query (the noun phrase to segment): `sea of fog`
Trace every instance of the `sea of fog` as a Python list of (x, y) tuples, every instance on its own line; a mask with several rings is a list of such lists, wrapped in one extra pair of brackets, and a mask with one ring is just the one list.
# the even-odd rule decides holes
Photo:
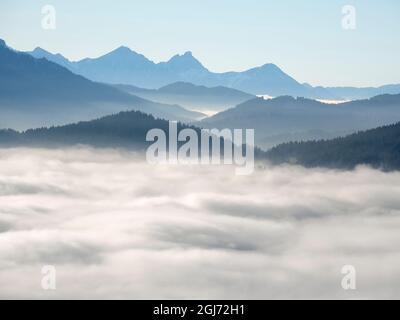
[[(215, 166), (195, 166), (149, 165), (128, 152), (77, 148), (68, 150), (14, 149), (0, 150), (0, 298), (98, 298), (161, 299), (187, 298), (212, 299), (339, 298), (352, 299), (375, 298), (400, 298), (400, 173), (385, 173), (363, 167), (348, 172), (287, 166), (257, 170), (251, 176), (235, 176), (233, 167)], [(43, 290), (41, 286), (43, 265), (53, 265), (56, 269), (56, 290)], [(351, 264), (356, 270), (356, 290), (344, 290), (341, 285), (342, 279), (341, 268)]]

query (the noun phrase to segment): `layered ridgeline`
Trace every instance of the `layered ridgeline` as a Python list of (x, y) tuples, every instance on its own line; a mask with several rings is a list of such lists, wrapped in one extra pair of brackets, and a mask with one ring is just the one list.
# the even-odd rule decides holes
[(294, 142), (283, 144), (272, 149), (267, 153), (266, 158), (271, 162), (275, 164), (283, 164), (285, 163), (301, 165), (307, 167), (324, 167), (342, 169), (352, 169), (359, 165), (366, 165), (385, 170), (400, 170), (400, 123), (382, 127), (354, 134), (341, 138), (325, 141), (311, 141), (298, 143)]
[(231, 155), (227, 154), (227, 159), (241, 166), (245, 164), (245, 169), (250, 165), (250, 171), (254, 157), (262, 159), (265, 152), (253, 147), (253, 141), (248, 141), (248, 137), (237, 139), (237, 137), (223, 137), (212, 132), (204, 132), (199, 128), (180, 123), (171, 122), (161, 119), (157, 119), (152, 116), (136, 111), (130, 111), (104, 117), (94, 120), (56, 127), (32, 129), (22, 132), (9, 129), (0, 131), (0, 148), (30, 147), (57, 148), (71, 146), (88, 146), (102, 148), (121, 148), (131, 151), (136, 151), (138, 155), (144, 157), (146, 150), (157, 159), (165, 151), (171, 151), (174, 156), (180, 155), (179, 161), (188, 159), (195, 160), (207, 158), (211, 160), (225, 161), (224, 149), (230, 150)]
[(201, 113), (189, 111), (177, 105), (170, 105), (153, 102), (121, 91), (111, 86), (94, 82), (75, 74), (63, 67), (46, 59), (37, 59), (25, 53), (17, 52), (6, 46), (5, 41), (0, 41), (0, 128), (10, 128), (23, 129), (48, 125), (69, 123), (81, 120), (92, 119), (104, 115), (124, 110), (139, 110), (166, 119), (184, 121), (191, 121), (203, 117)]
[(156, 89), (177, 82), (188, 82), (209, 87), (223, 86), (254, 94), (260, 94), (274, 96), (284, 95), (284, 94), (317, 98), (336, 99), (336, 96), (321, 88), (316, 91), (311, 86), (301, 84), (273, 64), (267, 64), (241, 72), (232, 72), (218, 73), (212, 72), (205, 68), (189, 51), (182, 55), (176, 55), (166, 62), (155, 63), (144, 56), (133, 51), (126, 47), (120, 47), (115, 50), (100, 57), (92, 59), (88, 58), (79, 61), (73, 62), (59, 54), (53, 54), (41, 48), (37, 48), (28, 54), (38, 58), (45, 58), (66, 67), (72, 71), (95, 81), (116, 84), (126, 84), (149, 89)]
[(366, 87), (362, 88), (350, 87), (327, 87), (323, 89), (327, 90), (335, 96), (345, 100), (352, 100), (367, 99), (378, 95), (389, 94), (400, 94), (400, 84), (392, 84), (390, 85), (386, 85), (378, 87)]
[(126, 47), (121, 47), (109, 53), (94, 59), (89, 58), (74, 62), (69, 60), (60, 54), (53, 54), (41, 48), (37, 48), (29, 53), (35, 57), (48, 59), (90, 79), (102, 82), (116, 84), (126, 84), (149, 89), (156, 89), (177, 82), (188, 82), (198, 85), (202, 85), (210, 87), (223, 86), (240, 90), (256, 95), (266, 95), (273, 96), (288, 95), (305, 97), (317, 99), (344, 100), (364, 99), (383, 94), (395, 94), (400, 93), (400, 85), (389, 85), (376, 88), (334, 87), (314, 87), (306, 83), (300, 83), (284, 72), (277, 66), (273, 64), (267, 64), (241, 72), (234, 72), (216, 73), (210, 71), (189, 52), (182, 55), (176, 55), (166, 62), (156, 63)]
[(301, 141), (317, 139), (328, 139), (349, 134), (359, 130), (365, 130), (400, 121), (400, 95), (384, 95), (365, 100), (354, 101), (336, 105), (303, 98), (296, 98), (285, 96), (267, 100), (260, 98), (253, 99), (230, 109), (203, 120), (196, 125), (207, 128), (228, 128), (255, 129), (255, 144), (263, 149), (268, 149), (279, 144), (291, 141)]
[(128, 85), (114, 85), (119, 89), (124, 91), (149, 100), (171, 104), (177, 104), (182, 105), (193, 110), (199, 110), (202, 112), (214, 112), (222, 111), (254, 98), (256, 96), (234, 89), (220, 86), (216, 87), (197, 86), (187, 82), (178, 82), (156, 89), (146, 89)]
[[(280, 145), (265, 153), (258, 149), (255, 150), (256, 161), (265, 161), (276, 165), (287, 164), (295, 164), (307, 167), (323, 167), (339, 169), (352, 169), (358, 165), (366, 165), (385, 170), (400, 170), (400, 123), (397, 124), (361, 132), (337, 139), (305, 142), (292, 142)], [(60, 147), (82, 145), (105, 148), (122, 148), (137, 151), (143, 156), (145, 149), (153, 142), (146, 142), (146, 133), (153, 128), (162, 129), (168, 136), (169, 132), (169, 122), (135, 111), (131, 111), (105, 117), (95, 120), (62, 126), (29, 130), (22, 132), (11, 130), (0, 130), (0, 148), (13, 147)], [(195, 130), (199, 133), (200, 129), (178, 123), (178, 133), (183, 129), (190, 128)]]

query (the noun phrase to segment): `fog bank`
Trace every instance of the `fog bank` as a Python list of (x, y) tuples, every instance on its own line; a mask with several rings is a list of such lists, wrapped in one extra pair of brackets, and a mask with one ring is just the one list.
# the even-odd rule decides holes
[[(187, 299), (354, 298), (400, 298), (400, 174), (382, 172), (363, 167), (348, 172), (287, 166), (255, 171), (251, 176), (235, 176), (233, 167), (153, 165), (138, 160), (130, 153), (108, 150), (77, 149), (59, 150), (22, 149), (0, 150), (0, 298), (66, 298)], [(357, 291), (344, 291), (341, 286), (341, 267), (352, 264), (357, 270)], [(42, 265), (55, 265), (57, 272), (57, 290), (45, 291), (41, 289)]]

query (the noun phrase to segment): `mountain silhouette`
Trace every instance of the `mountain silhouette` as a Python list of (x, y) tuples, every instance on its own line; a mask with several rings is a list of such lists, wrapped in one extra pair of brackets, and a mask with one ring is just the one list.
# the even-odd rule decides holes
[(58, 53), (56, 54), (52, 54), (45, 50), (37, 46), (34, 50), (29, 53), (29, 54), (38, 59), (45, 58), (49, 61), (56, 63), (68, 69), (73, 65), (71, 61), (70, 61), (62, 55)]
[(181, 55), (178, 54), (172, 57), (169, 61), (162, 63), (159, 64), (159, 66), (164, 67), (170, 70), (170, 71), (179, 72), (185, 72), (189, 70), (206, 71), (208, 70), (193, 56), (192, 52), (188, 51)]
[(162, 103), (177, 104), (196, 110), (205, 111), (221, 111), (256, 97), (254, 96), (238, 90), (220, 86), (211, 88), (203, 86), (198, 86), (185, 82), (177, 82), (157, 89), (145, 89), (127, 85), (115, 85), (119, 89), (143, 98)]
[(51, 57), (52, 54), (42, 49), (28, 52), (37, 58), (43, 57), (51, 61), (62, 64), (73, 72), (84, 76), (95, 81), (114, 84), (124, 84), (149, 89), (156, 89), (175, 82), (188, 82), (209, 87), (223, 86), (247, 92), (254, 95), (261, 94), (273, 96), (288, 95), (333, 99), (337, 97), (319, 88), (319, 96), (315, 96), (313, 88), (300, 83), (285, 73), (277, 66), (273, 64), (267, 64), (242, 72), (235, 72), (215, 73), (210, 71), (199, 62), (190, 51), (180, 55), (176, 55), (166, 62), (155, 63), (144, 56), (126, 47), (120, 47), (98, 58), (87, 58), (79, 61), (73, 62), (55, 57)]
[(197, 125), (208, 128), (240, 128), (244, 129), (250, 128), (255, 130), (255, 139), (258, 146), (267, 149), (284, 142), (318, 139), (328, 139), (348, 134), (356, 131), (369, 129), (393, 123), (400, 120), (400, 95), (381, 95), (370, 99), (355, 101), (334, 105), (304, 98), (295, 98), (288, 96), (283, 96), (268, 100), (258, 98), (247, 101), (235, 107), (200, 121)]
[(341, 99), (348, 100), (352, 100), (367, 99), (378, 95), (389, 94), (400, 94), (400, 84), (394, 84), (390, 85), (386, 85), (378, 87), (367, 87), (363, 88), (347, 87), (330, 87), (324, 88), (337, 97), (341, 97)]
[(400, 94), (400, 84), (392, 84), (374, 88), (374, 87), (359, 88), (355, 87), (334, 87), (312, 86), (306, 83), (300, 83), (291, 77), (274, 64), (266, 64), (241, 72), (229, 72), (219, 73), (211, 72), (196, 59), (190, 51), (180, 55), (176, 55), (166, 62), (155, 63), (144, 56), (126, 47), (122, 46), (98, 58), (87, 58), (73, 63), (59, 54), (53, 54), (39, 47), (28, 53), (37, 58), (44, 58), (68, 68), (73, 72), (84, 76), (95, 81), (114, 84), (124, 84), (149, 89), (156, 89), (175, 82), (188, 82), (209, 87), (223, 86), (240, 90), (255, 95), (268, 95), (274, 97), (285, 95), (297, 96), (315, 99), (336, 100), (346, 100), (367, 99), (377, 95), (386, 94)]
[(124, 110), (140, 110), (158, 117), (172, 120), (191, 121), (203, 117), (200, 113), (189, 111), (177, 105), (169, 105), (153, 102), (121, 91), (111, 86), (91, 81), (61, 66), (46, 59), (37, 59), (27, 54), (15, 51), (9, 48), (3, 40), (0, 44), (0, 128), (16, 128), (21, 129), (56, 124), (69, 123), (81, 120), (96, 118), (100, 116)]

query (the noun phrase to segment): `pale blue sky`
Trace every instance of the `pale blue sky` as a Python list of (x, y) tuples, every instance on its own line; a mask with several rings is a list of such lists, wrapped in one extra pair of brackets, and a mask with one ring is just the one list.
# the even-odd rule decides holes
[[(172, 55), (190, 50), (210, 70), (219, 72), (245, 69), (271, 62), (276, 64), (300, 82), (308, 82), (314, 85), (348, 85), (359, 86), (380, 85), (400, 82), (400, 1), (396, 0), (301, 0), (282, 0), (278, 1), (256, 0), (117, 0), (112, 1), (98, 0), (0, 0), (0, 36), (11, 46), (19, 50), (31, 50), (38, 45), (52, 52), (59, 52), (73, 60), (101, 55), (121, 45), (125, 45), (157, 62), (169, 59)], [(53, 31), (41, 29), (41, 7), (46, 4), (55, 5), (57, 16), (57, 29)], [(350, 4), (357, 8), (357, 30), (342, 30), (342, 6)]]

